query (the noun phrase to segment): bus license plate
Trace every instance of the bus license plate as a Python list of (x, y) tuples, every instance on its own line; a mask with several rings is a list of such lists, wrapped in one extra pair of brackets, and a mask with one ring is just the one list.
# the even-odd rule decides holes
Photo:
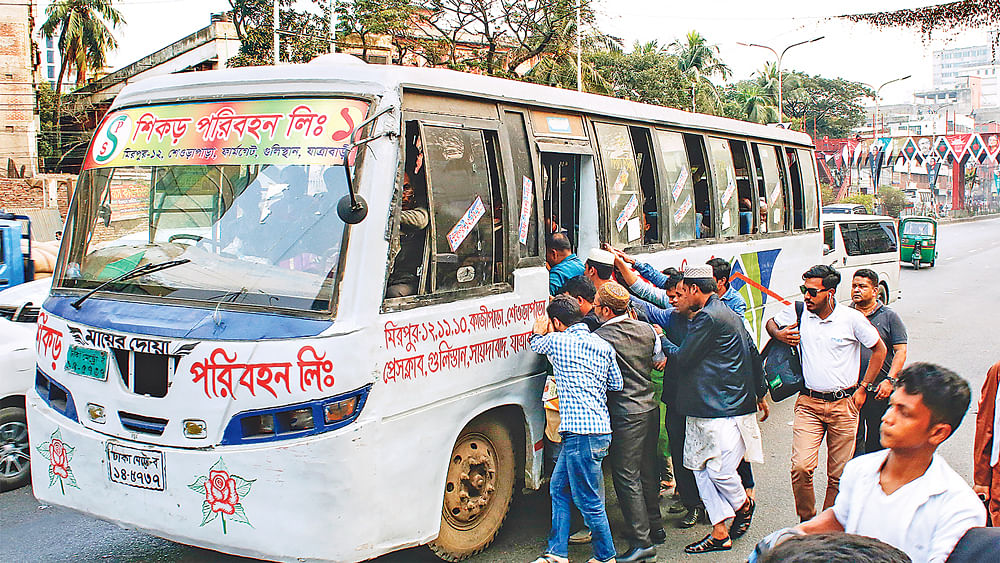
[(107, 457), (110, 481), (129, 486), (146, 489), (161, 491), (165, 489), (165, 468), (163, 452), (151, 449), (129, 447), (115, 442), (107, 442)]
[(103, 350), (87, 348), (74, 345), (70, 345), (67, 354), (65, 366), (66, 370), (75, 374), (104, 381), (107, 377), (107, 352)]

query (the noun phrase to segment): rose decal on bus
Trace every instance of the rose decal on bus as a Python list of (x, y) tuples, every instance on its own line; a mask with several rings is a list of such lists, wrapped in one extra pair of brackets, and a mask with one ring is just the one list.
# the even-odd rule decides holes
[(230, 474), (221, 457), (211, 468), (207, 476), (199, 476), (193, 483), (187, 486), (192, 490), (205, 496), (202, 505), (203, 520), (199, 526), (204, 526), (217, 518), (221, 518), (223, 534), (227, 533), (226, 524), (227, 516), (230, 521), (244, 524), (253, 527), (246, 515), (240, 500), (250, 492), (254, 480), (248, 480), (236, 475)]
[(79, 488), (69, 463), (72, 459), (74, 448), (62, 441), (60, 430), (56, 429), (50, 437), (50, 440), (37, 446), (38, 452), (49, 461), (49, 486), (52, 487), (58, 480), (61, 491), (65, 496), (65, 486)]

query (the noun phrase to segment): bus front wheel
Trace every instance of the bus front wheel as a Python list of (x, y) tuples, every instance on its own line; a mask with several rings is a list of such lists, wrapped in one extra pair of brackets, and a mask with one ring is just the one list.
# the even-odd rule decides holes
[(463, 430), (455, 444), (449, 461), (443, 501), (440, 535), (428, 545), (438, 557), (446, 561), (460, 561), (481, 552), (492, 543), (506, 518), (512, 497), (515, 474), (513, 443), (508, 428), (496, 418), (484, 418), (472, 422)]

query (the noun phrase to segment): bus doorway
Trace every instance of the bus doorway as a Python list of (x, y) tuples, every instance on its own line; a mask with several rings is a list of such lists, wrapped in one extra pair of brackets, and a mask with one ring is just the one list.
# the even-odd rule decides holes
[(541, 153), (544, 186), (543, 209), (546, 233), (564, 232), (570, 240), (574, 252), (579, 251), (580, 215), (580, 156), (571, 154)]

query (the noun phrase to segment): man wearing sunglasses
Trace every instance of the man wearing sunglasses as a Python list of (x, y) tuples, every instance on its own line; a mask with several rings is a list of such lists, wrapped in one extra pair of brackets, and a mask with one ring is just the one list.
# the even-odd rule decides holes
[[(867, 397), (866, 387), (871, 384), (879, 373), (887, 352), (878, 332), (863, 314), (850, 307), (837, 305), (835, 294), (842, 277), (834, 268), (826, 265), (815, 265), (802, 275), (804, 283), (800, 288), (805, 302), (800, 327), (797, 323), (795, 306), (788, 307), (767, 322), (766, 328), (770, 336), (800, 350), (806, 390), (798, 396), (794, 410), (791, 479), (797, 514), (802, 522), (816, 516), (813, 474), (818, 463), (819, 449), (825, 435), (828, 449), (827, 485), (823, 510), (833, 505), (839, 490), (839, 481), (845, 465), (853, 456), (860, 409)], [(873, 352), (860, 386), (858, 382), (862, 346)]]

